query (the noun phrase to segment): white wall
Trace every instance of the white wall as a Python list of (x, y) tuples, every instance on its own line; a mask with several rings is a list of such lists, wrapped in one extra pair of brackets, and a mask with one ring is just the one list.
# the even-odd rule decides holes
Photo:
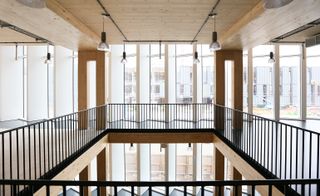
[(18, 59), (16, 62), (15, 58), (16, 46), (0, 46), (0, 121), (16, 119), (23, 119), (23, 61), (22, 57), (23, 53), (23, 49), (22, 46), (18, 46)]
[(55, 49), (55, 53), (54, 51), (55, 57), (54, 59), (55, 63), (55, 116), (60, 116), (66, 114), (72, 113), (73, 111), (73, 80), (72, 82), (73, 76), (73, 69), (72, 65), (73, 61), (72, 56), (73, 52), (71, 50), (64, 48), (60, 46), (56, 46)]
[(28, 110), (27, 115), (27, 120), (32, 120), (43, 119), (48, 117), (48, 111), (47, 88), (47, 64), (44, 63), (47, 53), (47, 46), (28, 46), (28, 50), (27, 59), (28, 57), (27, 66), (28, 81), (27, 106)]

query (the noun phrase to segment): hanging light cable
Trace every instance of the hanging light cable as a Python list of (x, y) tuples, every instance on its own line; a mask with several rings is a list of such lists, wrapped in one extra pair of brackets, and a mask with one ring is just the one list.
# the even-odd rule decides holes
[(126, 55), (125, 46), (125, 42), (123, 45), (123, 53), (121, 62), (122, 64), (126, 64), (127, 62)]
[(221, 46), (219, 42), (218, 41), (218, 37), (216, 29), (216, 18), (217, 14), (215, 12), (212, 16), (213, 20), (213, 29), (214, 31), (212, 33), (212, 41), (209, 47), (209, 48), (211, 52), (216, 51), (221, 49)]
[(102, 15), (103, 19), (103, 31), (101, 33), (101, 41), (98, 46), (97, 49), (97, 50), (106, 52), (110, 51), (110, 48), (106, 40), (106, 32), (104, 30), (104, 17), (106, 16)]

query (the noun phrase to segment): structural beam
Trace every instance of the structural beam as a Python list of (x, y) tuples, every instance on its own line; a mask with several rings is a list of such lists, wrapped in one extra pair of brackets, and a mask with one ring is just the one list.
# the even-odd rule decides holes
[(28, 7), (22, 5), (15, 1), (0, 1), (0, 19), (8, 23), (16, 26), (24, 30), (46, 39), (57, 45), (60, 45), (73, 50), (82, 49), (95, 49), (99, 41), (99, 36), (93, 31), (85, 25), (78, 19), (73, 16), (70, 12), (64, 8), (55, 0), (46, 0), (47, 8), (39, 9), (31, 9)]
[[(294, 1), (286, 6), (279, 8), (266, 10), (263, 6), (263, 1), (259, 1), (259, 3), (250, 11), (227, 29), (222, 35), (220, 40), (224, 49), (246, 49), (254, 47), (261, 44), (264, 44), (277, 37), (298, 28), (298, 27), (316, 20), (320, 17), (320, 1)], [(293, 19), (288, 21), (288, 18)]]

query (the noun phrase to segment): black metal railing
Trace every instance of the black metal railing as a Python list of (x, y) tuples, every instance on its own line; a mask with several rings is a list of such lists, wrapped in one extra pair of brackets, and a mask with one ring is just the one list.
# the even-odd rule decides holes
[(107, 128), (114, 129), (121, 129), (125, 128), (132, 129), (183, 129), (206, 128), (214, 128), (214, 105), (212, 104), (109, 104), (106, 106)]
[[(243, 157), (263, 174), (268, 178), (291, 179), (319, 179), (320, 159), (319, 153), (320, 151), (320, 135), (319, 133), (265, 118), (221, 106), (216, 105), (216, 134), (226, 143)], [(292, 187), (300, 193), (302, 193), (301, 187)]]
[(0, 175), (2, 179), (30, 179), (46, 178), (50, 177), (50, 171), (63, 163), (74, 155), (81, 153), (83, 149), (91, 143), (95, 138), (101, 134), (105, 127), (101, 125), (103, 121), (97, 117), (103, 117), (102, 110), (104, 106), (82, 111), (51, 119), (38, 122), (28, 125), (10, 130), (0, 132)]
[[(193, 131), (210, 130), (217, 135), (226, 143), (268, 178), (291, 179), (319, 179), (320, 171), (319, 157), (320, 145), (320, 134), (315, 132), (225, 107), (212, 104), (108, 104), (102, 106), (55, 118), (0, 132), (0, 175), (2, 179), (17, 179), (30, 180), (42, 178), (49, 179), (88, 148), (98, 139), (109, 132), (129, 132), (133, 130), (145, 131), (154, 130), (172, 131), (176, 130), (189, 132)], [(302, 194), (301, 186), (290, 187)], [(307, 191), (313, 191), (311, 185)]]
[[(163, 188), (165, 195), (170, 195), (170, 188), (178, 188), (183, 191), (183, 195), (187, 195), (189, 187), (199, 187), (199, 192), (197, 195), (205, 196), (204, 192), (208, 186), (218, 195), (223, 195), (226, 189), (233, 191), (234, 195), (241, 195), (243, 188), (246, 188), (250, 195), (254, 196), (258, 190), (262, 195), (279, 195), (280, 192), (275, 187), (283, 187), (283, 194), (292, 196), (298, 194), (291, 189), (290, 186), (296, 186), (301, 187), (301, 191), (306, 189), (304, 187), (310, 186), (314, 187), (313, 192), (302, 192), (302, 195), (320, 195), (320, 179), (277, 180), (273, 179), (269, 179), (265, 180), (252, 180), (230, 181), (184, 181), (176, 182), (172, 181), (164, 182), (155, 182), (145, 181), (135, 182), (113, 181), (59, 181), (37, 180), (0, 180), (0, 185), (7, 187), (8, 195), (17, 195), (18, 193), (19, 187), (25, 187), (23, 194), (28, 195), (34, 195), (36, 187), (42, 187), (37, 194), (46, 195), (61, 195), (65, 196), (69, 187), (76, 187), (79, 191), (79, 195), (83, 196), (85, 191), (91, 190), (91, 187), (98, 189), (97, 195), (101, 195), (106, 192), (111, 195), (117, 196), (120, 189), (125, 188), (134, 196), (136, 188), (140, 188), (143, 187), (147, 189), (150, 196), (152, 195), (152, 191), (156, 188)], [(54, 192), (57, 194), (52, 194)]]

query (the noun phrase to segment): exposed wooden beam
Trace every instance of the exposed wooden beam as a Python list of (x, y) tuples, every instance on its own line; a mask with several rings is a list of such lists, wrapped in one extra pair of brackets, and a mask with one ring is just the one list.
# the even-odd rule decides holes
[(20, 4), (15, 1), (0, 0), (0, 18), (7, 23), (11, 24), (36, 35), (52, 42), (52, 43), (76, 50), (80, 48), (81, 49), (95, 49), (99, 41), (99, 36), (95, 32), (91, 30), (79, 20), (76, 18), (69, 12), (65, 9), (55, 0), (47, 0), (47, 8), (39, 9), (35, 9), (24, 6)]
[[(92, 41), (98, 43), (99, 39), (100, 39), (98, 35), (92, 30), (83, 23), (70, 12), (66, 9), (58, 2), (55, 0), (47, 0), (46, 3), (48, 9), (49, 9), (71, 24), (75, 27), (81, 32), (85, 35), (92, 39)], [(96, 47), (96, 45), (93, 46)]]
[(262, 1), (258, 3), (255, 7), (236, 22), (231, 26), (223, 33), (220, 40), (224, 49), (239, 49), (243, 48), (246, 49), (251, 48), (258, 45), (267, 43), (271, 40), (277, 37), (293, 30), (301, 26), (320, 18), (320, 1), (305, 0), (307, 1), (294, 1), (288, 5), (280, 8), (274, 9), (264, 9)]

